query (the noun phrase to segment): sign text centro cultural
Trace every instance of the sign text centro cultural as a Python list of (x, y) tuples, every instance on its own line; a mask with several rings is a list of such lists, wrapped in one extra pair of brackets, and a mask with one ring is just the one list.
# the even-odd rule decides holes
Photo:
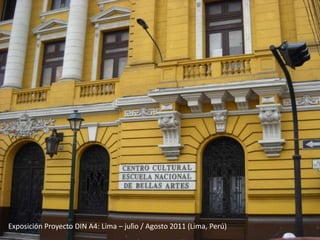
[(177, 163), (175, 164), (119, 164), (119, 189), (122, 190), (196, 190), (196, 163)]

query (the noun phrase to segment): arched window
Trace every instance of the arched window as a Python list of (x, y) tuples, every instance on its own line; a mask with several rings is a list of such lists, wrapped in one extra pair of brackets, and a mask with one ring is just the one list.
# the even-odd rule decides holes
[(103, 147), (95, 145), (86, 149), (83, 154), (80, 160), (80, 172), (79, 191), (78, 212), (80, 213), (101, 214), (105, 214), (108, 209), (108, 198), (109, 172), (109, 156), (107, 151)]
[(203, 189), (202, 212), (202, 217), (242, 217), (245, 213), (245, 180), (244, 175), (245, 171), (244, 160), (244, 152), (242, 146), (237, 141), (232, 138), (226, 137), (219, 137), (208, 144), (205, 149), (203, 155), (203, 177), (202, 181)]

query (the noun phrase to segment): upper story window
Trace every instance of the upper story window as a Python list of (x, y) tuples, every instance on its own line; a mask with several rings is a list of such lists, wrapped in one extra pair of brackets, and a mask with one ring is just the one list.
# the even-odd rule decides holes
[(0, 86), (2, 86), (3, 85), (5, 72), (6, 66), (7, 54), (7, 50), (3, 51), (0, 51)]
[(52, 0), (51, 9), (51, 10), (58, 9), (62, 8), (69, 7), (70, 3), (70, 0)]
[(13, 19), (14, 15), (15, 8), (16, 4), (16, 0), (4, 0), (2, 4), (2, 10), (1, 21), (3, 21)]
[(120, 30), (122, 31), (108, 32), (104, 34), (103, 43), (102, 65), (101, 76), (102, 79), (115, 78), (120, 76), (124, 69), (127, 63), (128, 55), (128, 39), (129, 35), (128, 30)]
[(232, 0), (230, 1), (223, 1), (207, 3), (205, 9), (206, 7), (206, 34), (207, 48), (206, 53), (207, 57), (215, 57), (231, 55), (238, 55), (244, 53), (243, 32), (243, 25), (242, 0)]
[(41, 86), (48, 86), (52, 84), (50, 83), (56, 82), (61, 78), (62, 74), (63, 58), (64, 56), (65, 42), (63, 39), (62, 41), (46, 43), (44, 48), (43, 65), (41, 81)]

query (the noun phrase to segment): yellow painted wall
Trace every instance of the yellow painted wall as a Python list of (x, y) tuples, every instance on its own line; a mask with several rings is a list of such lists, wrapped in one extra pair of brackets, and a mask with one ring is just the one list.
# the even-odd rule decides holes
[[(91, 67), (95, 29), (89, 18), (100, 13), (96, 1), (89, 1), (87, 28), (82, 82), (70, 81), (53, 83), (48, 89), (47, 101), (37, 102), (28, 101), (22, 104), (16, 104), (17, 95), (30, 90), (36, 46), (36, 37), (31, 30), (41, 24), (40, 14), (42, 7), (42, 1), (33, 1), (33, 6), (28, 43), (27, 59), (22, 89), (0, 89), (0, 112), (21, 111), (97, 103), (110, 103), (121, 97), (130, 96), (146, 95), (150, 90), (163, 87), (180, 87), (229, 82), (245, 81), (275, 77), (283, 77), (268, 48), (271, 44), (280, 45), (283, 40), (314, 42), (302, 1), (251, 1), (252, 44), (253, 52), (249, 54), (251, 67), (250, 74), (238, 74), (221, 75), (220, 66), (224, 60), (233, 61), (234, 57), (198, 60), (203, 63), (211, 61), (215, 74), (213, 78), (184, 79), (184, 66), (196, 65), (195, 54), (195, 1), (175, 0), (137, 0), (112, 2), (104, 4), (104, 10), (115, 5), (131, 9), (128, 65), (119, 79), (108, 80), (116, 83), (115, 93), (104, 96), (95, 95), (85, 98), (79, 96), (81, 86), (93, 84), (101, 79), (97, 76), (96, 81), (91, 81)], [(184, 146), (177, 162), (197, 163), (197, 191), (166, 191), (130, 191), (118, 190), (119, 165), (127, 163), (169, 163), (158, 146), (162, 144), (163, 136), (156, 119), (140, 121), (118, 121), (123, 115), (123, 109), (94, 115), (84, 113), (85, 121), (82, 129), (78, 136), (77, 170), (79, 170), (79, 159), (83, 151), (92, 144), (99, 144), (105, 147), (110, 157), (109, 211), (133, 212), (201, 213), (202, 177), (202, 153), (206, 144), (217, 136), (229, 136), (238, 140), (244, 148), (246, 159), (246, 214), (294, 214), (293, 162), (291, 158), (293, 151), (291, 112), (282, 112), (282, 136), (286, 141), (280, 157), (268, 158), (258, 142), (262, 137), (262, 128), (257, 112), (236, 116), (228, 116), (225, 133), (217, 133), (212, 117), (189, 117), (190, 110), (187, 106), (174, 103), (186, 117), (181, 120), (181, 142)], [(46, 155), (43, 201), (43, 209), (68, 209), (72, 133), (68, 128), (67, 116), (58, 116), (55, 123), (65, 135), (61, 150), (52, 159)], [(12, 175), (12, 159), (20, 144), (27, 141), (36, 141), (45, 150), (44, 138), (51, 134), (47, 133), (35, 139), (22, 139), (18, 143), (0, 133), (0, 206), (10, 206), (10, 183)], [(320, 182), (320, 173), (312, 168), (312, 158), (320, 158), (317, 150), (302, 150), (302, 177), (304, 214), (319, 214)], [(301, 139), (316, 138), (320, 137), (319, 121), (320, 111), (312, 110), (299, 113)], [(314, 47), (310, 51), (312, 60), (299, 69), (290, 71), (295, 82), (319, 79), (319, 56)], [(148, 24), (150, 33), (155, 37), (162, 51), (165, 62), (161, 63), (157, 51), (143, 29), (135, 23), (137, 18), (143, 18)], [(97, 136), (95, 142), (88, 142), (87, 125), (98, 123)], [(67, 12), (45, 16), (45, 21), (56, 18), (66, 20), (68, 16)], [(259, 104), (258, 100), (250, 100), (250, 110), (255, 109), (255, 105)], [(237, 110), (234, 102), (227, 104), (228, 110)], [(0, 30), (10, 30), (10, 24), (0, 25)], [(101, 122), (115, 123), (111, 126), (98, 126)], [(213, 108), (207, 105), (204, 112), (209, 113)], [(79, 182), (76, 176), (76, 187)], [(138, 109), (142, 106), (133, 106)]]

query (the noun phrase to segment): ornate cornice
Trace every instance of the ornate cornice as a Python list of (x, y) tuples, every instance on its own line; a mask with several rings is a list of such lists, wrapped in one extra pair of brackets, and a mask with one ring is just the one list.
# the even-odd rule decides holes
[(40, 131), (44, 132), (48, 132), (49, 130), (49, 125), (53, 125), (54, 121), (56, 121), (51, 118), (49, 119), (39, 119), (31, 118), (27, 113), (23, 113), (18, 119), (9, 121), (0, 122), (0, 133), (11, 136), (9, 137), (11, 138), (28, 137), (32, 137), (37, 136)]

